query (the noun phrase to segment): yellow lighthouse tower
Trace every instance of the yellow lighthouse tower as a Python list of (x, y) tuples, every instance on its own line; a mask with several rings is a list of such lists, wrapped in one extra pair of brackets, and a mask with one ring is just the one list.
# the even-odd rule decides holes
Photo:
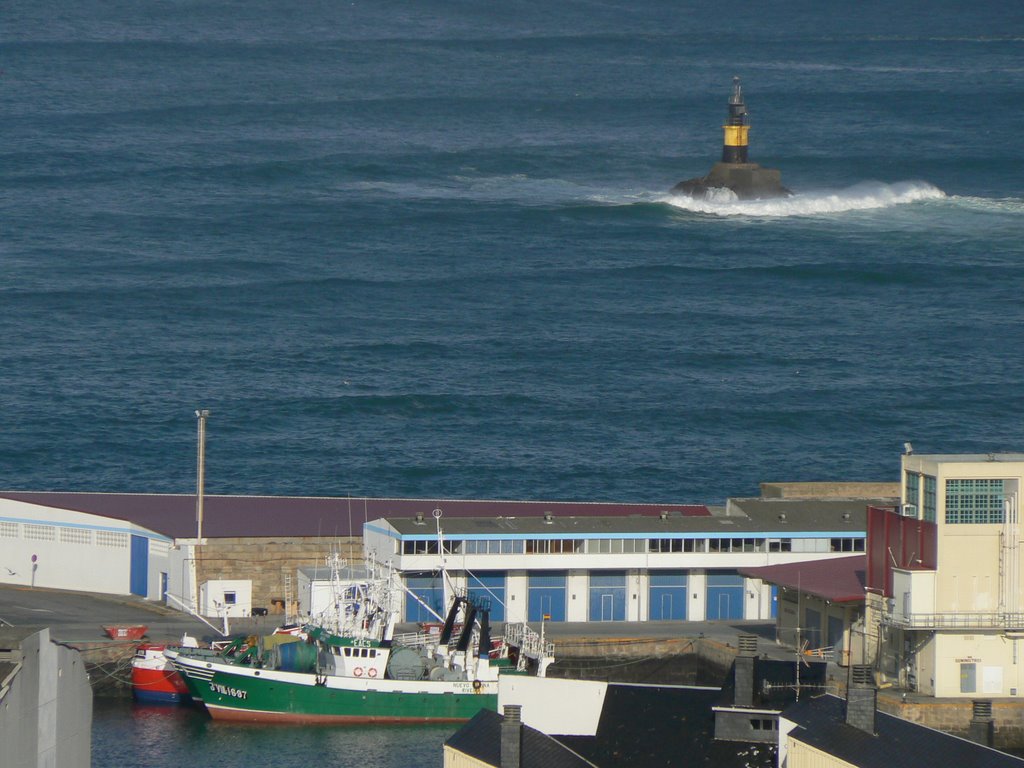
[(724, 134), (722, 163), (748, 163), (748, 139), (749, 127), (746, 122), (747, 112), (743, 99), (739, 77), (733, 77), (733, 91), (729, 100), (727, 123), (723, 126)]
[(762, 167), (748, 160), (749, 126), (747, 120), (747, 112), (739, 77), (734, 77), (732, 93), (728, 102), (728, 114), (723, 130), (724, 135), (721, 161), (716, 163), (707, 175), (682, 181), (672, 188), (671, 193), (696, 198), (720, 198), (718, 194), (721, 190), (729, 190), (740, 200), (787, 197), (792, 194), (781, 182), (781, 171)]

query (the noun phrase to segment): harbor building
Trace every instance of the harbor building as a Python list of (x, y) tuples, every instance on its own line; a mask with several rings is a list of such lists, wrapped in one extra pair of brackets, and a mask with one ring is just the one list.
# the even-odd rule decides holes
[(804, 657), (833, 661), (841, 666), (864, 662), (866, 658), (864, 617), (866, 556), (862, 554), (830, 560), (822, 560), (738, 569), (741, 575), (773, 586), (778, 597), (778, 608), (776, 617), (776, 638), (779, 643), (800, 651)]
[[(624, 621), (766, 618), (774, 615), (777, 595), (767, 586), (738, 572), (741, 567), (829, 559), (864, 551), (865, 509), (872, 504), (896, 504), (896, 484), (765, 484), (761, 497), (729, 500), (725, 505), (598, 503), (528, 501), (322, 497), (206, 496), (202, 536), (198, 536), (195, 495), (40, 492), (0, 492), (0, 583), (29, 584), (34, 564), (36, 585), (113, 594), (138, 594), (211, 617), (245, 616), (265, 611), (300, 617), (300, 594), (314, 587), (308, 569), (323, 567), (333, 552), (355, 567), (363, 561), (364, 547), (401, 570), (408, 586), (436, 606), (441, 596), (433, 573), (439, 565), (433, 511), (441, 508), (448, 542), (444, 554), (457, 581), (474, 596), (489, 598), (495, 620)], [(416, 601), (408, 601), (402, 617), (413, 622), (433, 619)], [(104, 548), (112, 531), (120, 534), (120, 557), (108, 557)], [(42, 535), (70, 551), (40, 549)], [(89, 544), (81, 531), (91, 525)]]
[(1019, 500), (1024, 478), (1024, 454), (948, 455), (917, 455), (909, 448), (901, 459), (901, 504), (897, 510), (874, 507), (868, 509), (867, 591), (866, 606), (869, 633), (877, 639), (877, 667), (886, 680), (910, 691), (937, 697), (998, 699), (1024, 696), (1024, 615)]
[(111, 594), (133, 594), (147, 599), (160, 600), (168, 588), (170, 576), (175, 570), (174, 542), (169, 536), (128, 520), (14, 498), (0, 498), (0, 582), (25, 586), (68, 589)]
[(415, 597), (406, 597), (403, 618), (408, 621), (434, 621), (444, 605), (444, 588), (437, 570), (442, 559), (456, 587), (478, 601), (489, 603), (494, 621), (626, 621), (774, 619), (778, 609), (778, 589), (758, 578), (744, 577), (740, 568), (836, 560), (864, 551), (866, 500), (850, 498), (768, 498), (730, 499), (723, 508), (695, 507), (675, 512), (651, 510), (646, 514), (596, 517), (557, 514), (551, 509), (541, 516), (443, 517), (424, 515), (369, 520), (364, 529), (365, 548), (378, 562), (391, 562)]

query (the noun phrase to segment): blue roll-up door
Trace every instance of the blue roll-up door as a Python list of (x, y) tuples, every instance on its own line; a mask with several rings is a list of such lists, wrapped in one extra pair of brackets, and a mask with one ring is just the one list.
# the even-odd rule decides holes
[(490, 605), (490, 620), (495, 621), (505, 621), (505, 611), (506, 573), (502, 572), (485, 572), (468, 574), (468, 595), (471, 601), (479, 605)]
[(566, 574), (562, 572), (549, 574), (533, 574), (529, 575), (528, 592), (528, 621), (540, 621), (546, 617), (551, 621), (566, 621)]
[(149, 543), (147, 538), (132, 534), (131, 539), (130, 568), (130, 593), (144, 597), (148, 597), (148, 559)]
[(649, 595), (650, 604), (649, 611), (649, 620), (685, 620), (687, 605), (687, 571), (673, 571), (671, 572), (652, 572), (649, 577), (650, 582)]
[(595, 571), (590, 574), (589, 581), (589, 621), (625, 621), (626, 587), (626, 576), (624, 572), (604, 571)]
[(411, 597), (406, 597), (406, 621), (413, 622), (436, 622), (446, 617), (448, 606), (444, 605), (444, 592), (442, 580), (439, 574), (416, 576), (406, 576), (406, 587), (435, 611), (442, 618), (433, 615), (419, 602)]
[(743, 598), (744, 578), (734, 571), (709, 572), (707, 579), (707, 593), (706, 616), (707, 620), (742, 619), (744, 615), (744, 602)]

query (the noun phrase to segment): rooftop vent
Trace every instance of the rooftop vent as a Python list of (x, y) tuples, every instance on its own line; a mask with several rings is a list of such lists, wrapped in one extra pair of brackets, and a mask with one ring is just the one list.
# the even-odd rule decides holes
[(553, 514), (549, 511), (545, 511), (544, 516), (544, 523), (550, 525), (553, 521)]
[(787, 518), (787, 516), (785, 512), (780, 512), (778, 515), (778, 519), (781, 521), (785, 521)]
[(851, 513), (849, 512), (843, 512), (842, 515), (842, 519), (845, 521), (850, 521), (851, 517)]
[(423, 525), (425, 524), (424, 519), (424, 517), (422, 513), (418, 513), (415, 517), (415, 521), (414, 521), (416, 525)]

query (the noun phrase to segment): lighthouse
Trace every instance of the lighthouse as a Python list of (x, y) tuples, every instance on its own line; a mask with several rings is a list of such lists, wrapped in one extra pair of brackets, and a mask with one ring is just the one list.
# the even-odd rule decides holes
[(706, 198), (716, 195), (716, 190), (729, 189), (739, 199), (743, 200), (787, 197), (793, 194), (781, 184), (781, 172), (775, 169), (763, 168), (757, 164), (749, 162), (748, 155), (749, 130), (747, 109), (744, 100), (739, 77), (734, 77), (732, 93), (728, 101), (728, 109), (726, 121), (723, 127), (723, 145), (721, 161), (714, 164), (708, 175), (683, 181), (674, 186), (670, 193), (697, 198)]
[(747, 163), (748, 157), (748, 139), (749, 127), (747, 123), (747, 111), (742, 95), (742, 90), (739, 77), (733, 77), (733, 91), (729, 101), (727, 123), (723, 126), (724, 134), (722, 158), (722, 163)]

